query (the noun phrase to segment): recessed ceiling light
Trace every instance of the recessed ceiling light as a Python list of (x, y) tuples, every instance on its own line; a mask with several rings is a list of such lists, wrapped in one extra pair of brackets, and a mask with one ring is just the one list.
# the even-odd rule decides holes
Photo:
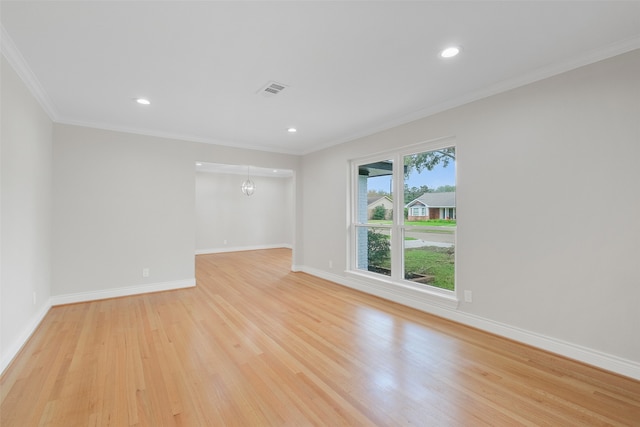
[(138, 104), (145, 105), (150, 105), (150, 101), (144, 98), (136, 98), (135, 100)]
[(441, 50), (440, 56), (443, 58), (450, 58), (455, 56), (459, 54), (461, 48), (453, 46), (447, 48), (442, 51)]
[(200, 162), (196, 162), (196, 166), (201, 166), (204, 165)]
[(290, 133), (294, 133), (298, 131), (296, 130), (298, 129), (292, 127), (288, 128), (288, 132)]
[(279, 170), (275, 169), (274, 168), (273, 173), (277, 173), (278, 171)]

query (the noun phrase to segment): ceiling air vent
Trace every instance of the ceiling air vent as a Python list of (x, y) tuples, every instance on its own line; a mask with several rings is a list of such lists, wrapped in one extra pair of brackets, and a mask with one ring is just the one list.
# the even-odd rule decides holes
[(274, 96), (278, 94), (284, 90), (288, 86), (283, 84), (272, 81), (268, 82), (265, 86), (260, 89), (258, 93), (260, 93), (265, 96), (269, 97)]

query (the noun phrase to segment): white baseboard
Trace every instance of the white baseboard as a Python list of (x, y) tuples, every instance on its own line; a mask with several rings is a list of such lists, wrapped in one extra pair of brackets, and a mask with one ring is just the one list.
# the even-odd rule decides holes
[(14, 342), (6, 348), (2, 355), (0, 362), (0, 375), (3, 373), (20, 351), (37, 328), (51, 307), (51, 300), (47, 300), (43, 306), (36, 314), (28, 325)]
[[(364, 281), (352, 279), (303, 266), (295, 265), (291, 270), (300, 271), (348, 287), (386, 299), (463, 324), (489, 332), (616, 373), (635, 379), (640, 380), (640, 364), (636, 362), (536, 333), (449, 308), (447, 306), (409, 298), (383, 286), (373, 285)], [(146, 293), (186, 288), (195, 286), (195, 278), (178, 281), (133, 286), (108, 290), (53, 296), (48, 300), (19, 337), (6, 351), (0, 361), (0, 375), (6, 369), (36, 329), (52, 306)]]
[(188, 279), (139, 285), (103, 290), (51, 296), (51, 306), (90, 301), (140, 294), (186, 288), (196, 286), (196, 281), (194, 277)]
[(640, 363), (602, 352), (572, 343), (487, 319), (467, 313), (457, 313), (457, 316), (449, 319), (480, 329), (557, 354), (609, 371), (635, 379), (640, 381)]
[(0, 374), (3, 373), (37, 328), (51, 307), (64, 304), (83, 302), (118, 297), (147, 293), (194, 287), (196, 284), (195, 277), (190, 279), (131, 286), (113, 289), (52, 296), (34, 317), (27, 327), (14, 343), (3, 353), (0, 362)]
[(259, 250), (269, 249), (286, 248), (291, 249), (293, 245), (289, 244), (283, 243), (281, 244), (257, 245), (246, 246), (230, 247), (224, 247), (205, 249), (199, 249), (195, 251), (195, 254), (198, 255), (219, 253), (234, 252), (244, 251)]
[(638, 380), (640, 380), (640, 363), (554, 338), (460, 311), (447, 304), (443, 304), (398, 291), (393, 285), (387, 285), (341, 276), (305, 266), (295, 266), (297, 270), (348, 287), (386, 299), (435, 315), (507, 338), (603, 369)]

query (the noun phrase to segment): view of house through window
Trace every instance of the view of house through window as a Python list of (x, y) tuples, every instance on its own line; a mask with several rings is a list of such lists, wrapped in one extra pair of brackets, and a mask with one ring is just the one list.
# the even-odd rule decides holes
[[(391, 253), (390, 249), (391, 235), (391, 226), (393, 219), (392, 179), (393, 169), (393, 160), (382, 160), (376, 162), (360, 165), (358, 169), (357, 186), (357, 203), (356, 210), (357, 214), (356, 227), (357, 269), (366, 271), (370, 271), (389, 276), (391, 275)], [(378, 188), (384, 190), (372, 190)]]
[(455, 287), (456, 177), (455, 146), (409, 154), (401, 153), (378, 160), (355, 164), (356, 184), (354, 191), (354, 243), (352, 247), (355, 257), (355, 269), (386, 276), (399, 281), (408, 281), (420, 286), (424, 285), (452, 291)]

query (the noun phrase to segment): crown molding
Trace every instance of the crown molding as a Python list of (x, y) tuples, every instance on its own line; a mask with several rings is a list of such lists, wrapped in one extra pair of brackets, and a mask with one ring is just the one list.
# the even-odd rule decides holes
[(437, 114), (450, 109), (454, 108), (513, 89), (618, 55), (626, 53), (640, 48), (640, 36), (616, 42), (604, 47), (599, 48), (557, 64), (539, 68), (519, 77), (508, 79), (483, 89), (416, 111), (362, 130), (337, 139), (316, 143), (313, 148), (306, 150), (290, 150), (266, 146), (259, 146), (231, 141), (225, 141), (186, 134), (161, 132), (144, 129), (130, 128), (101, 123), (87, 122), (63, 118), (58, 115), (51, 100), (4, 28), (0, 24), (1, 32), (0, 37), (2, 53), (30, 90), (52, 121), (57, 123), (101, 129), (184, 141), (204, 143), (236, 148), (283, 154), (302, 156), (361, 138)]
[(102, 123), (81, 121), (60, 117), (46, 92), (7, 32), (0, 23), (0, 47), (3, 55), (22, 80), (52, 121), (57, 123), (127, 133), (177, 140), (210, 144), (243, 149), (294, 155), (300, 155), (300, 152), (269, 147), (251, 145), (228, 141), (224, 141), (211, 138), (206, 138), (190, 135), (154, 131), (146, 129), (130, 128)]
[(5, 29), (4, 26), (0, 25), (0, 49), (3, 55), (22, 80), (35, 98), (52, 121), (57, 121), (58, 116), (52, 102), (44, 89), (22, 55)]
[(178, 133), (163, 132), (146, 129), (112, 125), (104, 123), (83, 121), (60, 118), (55, 123), (66, 125), (84, 127), (109, 131), (127, 133), (181, 141), (202, 143), (223, 146), (233, 148), (273, 153), (293, 155), (302, 155), (297, 151), (288, 150), (266, 146), (261, 146), (246, 144), (239, 142), (222, 140)]
[(445, 102), (409, 113), (392, 120), (381, 123), (374, 127), (370, 127), (361, 131), (339, 139), (319, 144), (312, 149), (299, 153), (304, 156), (334, 146), (378, 133), (399, 126), (437, 114), (447, 110), (514, 89), (600, 61), (635, 50), (640, 49), (640, 35), (632, 38), (619, 41), (606, 46), (549, 66), (539, 68), (518, 77), (502, 81), (488, 87), (449, 100)]

